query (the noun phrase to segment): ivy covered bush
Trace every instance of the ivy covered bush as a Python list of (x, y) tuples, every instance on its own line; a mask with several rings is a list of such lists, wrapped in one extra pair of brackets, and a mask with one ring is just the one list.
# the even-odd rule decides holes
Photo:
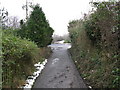
[(73, 61), (74, 60), (77, 67), (80, 73), (85, 80), (86, 84), (90, 85), (93, 88), (114, 88), (119, 89), (120, 87), (119, 83), (120, 81), (120, 70), (119, 66), (120, 58), (120, 16), (120, 2), (111, 2), (107, 1), (109, 2), (94, 2), (90, 3), (94, 6), (95, 9), (92, 12), (85, 16), (84, 17), (83, 19), (79, 20), (73, 20), (73, 21), (69, 23), (68, 29), (70, 34), (71, 39), (72, 47), (70, 50), (72, 57)]
[(3, 33), (2, 40), (2, 53), (3, 63), (2, 61), (3, 65), (2, 67), (3, 71), (3, 87), (5, 88), (9, 87), (10, 88), (14, 87), (14, 88), (19, 86), (23, 84), (24, 83), (25, 83), (24, 81), (28, 75), (32, 74), (32, 73), (34, 69), (34, 64), (39, 61), (43, 59), (42, 58), (40, 55), (40, 50), (34, 42), (29, 41), (25, 39), (22, 39), (11, 34), (7, 34)]

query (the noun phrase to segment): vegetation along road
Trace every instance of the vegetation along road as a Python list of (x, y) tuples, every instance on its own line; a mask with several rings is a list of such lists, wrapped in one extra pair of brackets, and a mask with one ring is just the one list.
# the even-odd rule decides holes
[(68, 50), (69, 47), (70, 49), (70, 44), (53, 44), (49, 46), (52, 48), (53, 52), (51, 56), (48, 60), (48, 62), (44, 70), (43, 70), (41, 75), (37, 78), (35, 83), (33, 87), (34, 88), (87, 88), (79, 74), (75, 66), (73, 61), (71, 60)]
[[(40, 1), (45, 3), (45, 4), (39, 3), (29, 2), (29, 0), (25, 0), (26, 2), (21, 2), (16, 4), (15, 5), (15, 0), (6, 0), (8, 4), (9, 1), (10, 8), (6, 7), (1, 3), (4, 2), (5, 4), (5, 0), (0, 0), (0, 61), (0, 90), (6, 88), (10, 88), (10, 90), (14, 88), (27, 88), (31, 89), (36, 88), (87, 88), (87, 86), (92, 89), (97, 88), (104, 88), (108, 89), (110, 88), (114, 90), (120, 90), (120, 0), (76, 0), (58, 0), (62, 3), (54, 2), (54, 0), (32, 0), (33, 1)], [(87, 6), (88, 1), (91, 7), (90, 11), (85, 13), (80, 13), (86, 9), (82, 6)], [(21, 9), (24, 8), (26, 11), (26, 19), (20, 9), (20, 3), (21, 3)], [(43, 7), (48, 1), (52, 3), (46, 6), (46, 9)], [(75, 19), (76, 15), (75, 12), (78, 12), (79, 17)], [(85, 4), (82, 4), (83, 1), (86, 1)], [(49, 5), (53, 7), (55, 8), (49, 8)], [(16, 10), (10, 7), (14, 6)], [(81, 2), (78, 5), (77, 2), (77, 1)], [(20, 14), (16, 12), (20, 10)], [(46, 14), (42, 11), (45, 10)], [(14, 14), (11, 13), (11, 11), (14, 12)], [(76, 9), (72, 9), (76, 7), (77, 5)], [(16, 15), (12, 17), (11, 15)], [(52, 48), (52, 53), (50, 52)], [(70, 52), (69, 55), (68, 48)], [(54, 44), (50, 44), (54, 42)], [(82, 77), (84, 80), (83, 82)], [(19, 8), (16, 7), (19, 6)]]

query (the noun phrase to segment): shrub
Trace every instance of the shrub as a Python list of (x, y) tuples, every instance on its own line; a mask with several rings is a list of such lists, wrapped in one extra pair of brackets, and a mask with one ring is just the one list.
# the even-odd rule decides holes
[(94, 18), (95, 13), (94, 15), (93, 13), (93, 17), (92, 15), (89, 20), (85, 21), (84, 25), (85, 23), (85, 29), (87, 33), (88, 37), (89, 37), (93, 44), (94, 46), (95, 44), (96, 46), (97, 42), (98, 44), (101, 39), (101, 35), (100, 30), (97, 24), (97, 18)]
[(34, 66), (33, 64), (43, 59), (42, 58), (39, 54), (40, 54), (40, 50), (39, 49), (35, 43), (27, 40), (25, 38), (24, 40), (11, 34), (7, 34), (3, 33), (2, 42), (2, 47), (3, 67), (2, 65), (3, 73), (3, 87), (4, 87), (8, 88), (7, 87), (11, 88), (13, 87), (17, 87), (24, 83), (24, 81), (28, 75), (32, 74), (33, 70), (34, 70)]
[(115, 3), (113, 2), (102, 2), (98, 3), (94, 3), (96, 7), (96, 11), (95, 11), (88, 17), (82, 20), (77, 20), (70, 23), (69, 28), (70, 35), (72, 44), (72, 48), (70, 49), (73, 60), (74, 60), (77, 67), (81, 74), (85, 79), (86, 83), (94, 88), (119, 88), (120, 77), (119, 74), (120, 69), (119, 69), (120, 55), (119, 51), (120, 47), (119, 46), (120, 36), (119, 31), (120, 33), (119, 26), (120, 26), (119, 19), (119, 13), (120, 9), (119, 8), (120, 2)]

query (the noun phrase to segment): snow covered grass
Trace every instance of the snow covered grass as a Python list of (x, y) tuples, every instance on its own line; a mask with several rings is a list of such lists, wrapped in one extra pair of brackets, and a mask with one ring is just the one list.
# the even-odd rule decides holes
[(22, 88), (26, 89), (26, 88), (30, 90), (31, 90), (32, 87), (36, 79), (40, 74), (41, 72), (44, 68), (47, 62), (47, 59), (46, 59), (41, 63), (39, 62), (33, 65), (36, 67), (36, 71), (30, 76), (29, 75), (26, 81), (26, 84), (21, 87)]

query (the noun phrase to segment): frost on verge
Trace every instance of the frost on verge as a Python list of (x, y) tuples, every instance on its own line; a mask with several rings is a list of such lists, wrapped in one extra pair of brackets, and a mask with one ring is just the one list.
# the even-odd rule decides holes
[(36, 71), (32, 74), (34, 75), (28, 76), (28, 77), (26, 81), (26, 82), (27, 83), (20, 88), (24, 88), (24, 90), (31, 90), (32, 87), (36, 79), (44, 68), (47, 62), (47, 59), (46, 59), (41, 63), (39, 62), (33, 65), (36, 67)]

